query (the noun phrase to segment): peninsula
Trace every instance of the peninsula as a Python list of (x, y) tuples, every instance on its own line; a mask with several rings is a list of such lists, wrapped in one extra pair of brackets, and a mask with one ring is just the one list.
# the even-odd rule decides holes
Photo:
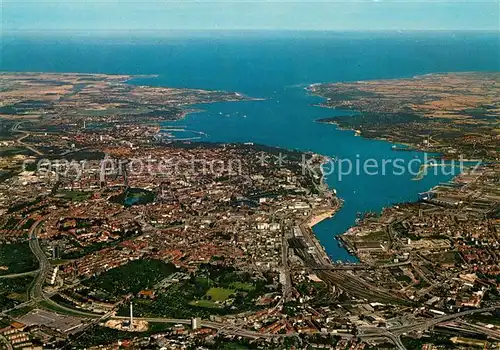
[(342, 128), (357, 130), (365, 137), (384, 139), (399, 143), (407, 144), (418, 149), (431, 152), (438, 152), (450, 157), (456, 157), (461, 154), (470, 159), (495, 159), (500, 145), (499, 131), (500, 105), (500, 73), (472, 72), (463, 73), (429, 74), (407, 79), (399, 79), (317, 84), (310, 85), (307, 90), (326, 99), (322, 106), (353, 112), (340, 116), (323, 119), (319, 122), (338, 124)]

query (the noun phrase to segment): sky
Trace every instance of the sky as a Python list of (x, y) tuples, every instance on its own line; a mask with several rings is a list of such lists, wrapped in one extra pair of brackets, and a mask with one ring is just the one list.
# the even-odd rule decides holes
[(397, 30), (500, 30), (500, 0), (345, 0), (182, 0), (3, 0), (1, 11), (2, 19), (2, 33), (19, 32), (104, 32), (210, 30), (332, 30), (357, 31), (380, 30), (390, 31)]

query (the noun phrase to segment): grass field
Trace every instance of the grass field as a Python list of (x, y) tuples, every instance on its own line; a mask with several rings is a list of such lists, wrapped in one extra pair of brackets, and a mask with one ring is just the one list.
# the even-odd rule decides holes
[(206, 293), (206, 295), (211, 297), (211, 300), (218, 301), (224, 301), (229, 298), (229, 296), (235, 292), (233, 289), (220, 288), (216, 287), (211, 287)]
[(217, 287), (212, 287), (205, 293), (204, 299), (196, 300), (189, 302), (190, 305), (195, 306), (209, 308), (220, 308), (224, 305), (221, 304), (228, 299), (230, 295), (232, 295), (235, 291), (234, 289), (230, 289)]
[(201, 307), (206, 308), (219, 308), (222, 306), (211, 300), (194, 300), (190, 302), (189, 301), (189, 305)]
[(248, 292), (254, 291), (256, 287), (255, 286), (253, 283), (241, 282), (234, 282), (229, 285), (233, 288), (237, 290)]

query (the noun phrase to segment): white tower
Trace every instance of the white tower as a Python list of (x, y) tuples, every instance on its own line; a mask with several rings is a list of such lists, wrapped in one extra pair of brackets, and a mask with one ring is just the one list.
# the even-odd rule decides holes
[(200, 324), (201, 320), (200, 318), (192, 318), (191, 321), (191, 325), (193, 330), (199, 329), (200, 328)]
[(130, 306), (130, 319), (129, 323), (130, 322), (129, 326), (132, 330), (133, 326), (133, 304), (131, 301)]

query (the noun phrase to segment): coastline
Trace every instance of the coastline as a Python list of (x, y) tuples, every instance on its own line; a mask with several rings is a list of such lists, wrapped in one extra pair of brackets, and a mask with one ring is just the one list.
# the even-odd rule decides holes
[[(463, 72), (436, 72), (420, 75), (351, 81), (315, 83), (310, 85), (305, 89), (311, 95), (322, 98), (317, 106), (333, 109), (341, 113), (325, 118), (321, 118), (315, 121), (335, 124), (344, 129), (359, 129), (366, 139), (383, 140), (407, 145), (415, 150), (426, 152), (440, 153), (444, 156), (454, 158), (461, 153), (464, 157), (495, 160), (498, 156), (495, 148), (496, 130), (495, 121), (498, 117), (498, 94), (496, 87), (500, 78), (500, 73), (496, 70), (488, 71), (478, 70)], [(475, 145), (483, 145), (480, 150)], [(454, 89), (445, 88), (453, 85)]]
[[(316, 211), (299, 225), (304, 228), (305, 233), (310, 237), (309, 242), (313, 243), (319, 253), (328, 258), (328, 261), (337, 259), (330, 258), (326, 251), (326, 247), (330, 247), (330, 243), (337, 245), (348, 255), (359, 261), (359, 258), (355, 250), (343, 238), (348, 229), (357, 226), (354, 221), (349, 224), (349, 227), (338, 232), (330, 232), (329, 236), (321, 240), (313, 228), (323, 222), (334, 218), (345, 202), (342, 198), (336, 196), (335, 189), (330, 189), (322, 171), (321, 176), (317, 173), (316, 181), (314, 181), (316, 189), (320, 192), (326, 191), (333, 193), (332, 198), (332, 206), (327, 209), (322, 207), (322, 210)], [(184, 111), (182, 118), (184, 118), (189, 114), (203, 113), (205, 110), (202, 106), (192, 105)], [(371, 137), (367, 137), (362, 134), (357, 136), (362, 136), (366, 139), (377, 140), (382, 140), (394, 145), (403, 143), (392, 140)], [(329, 157), (319, 154), (315, 154), (321, 161), (323, 166), (327, 161)], [(355, 132), (357, 130), (339, 127), (343, 131), (351, 131)], [(319, 104), (323, 108), (333, 108), (323, 104)], [(283, 150), (291, 150), (290, 148), (278, 147)], [(219, 101), (215, 101), (207, 104), (212, 104)], [(195, 144), (201, 141), (196, 139)], [(349, 257), (344, 259), (348, 261)], [(242, 101), (238, 99), (236, 102)], [(408, 144), (409, 147), (414, 146)], [(308, 152), (300, 152), (306, 154)], [(321, 236), (325, 237), (323, 233)], [(332, 257), (337, 255), (335, 253)], [(321, 242), (323, 240), (326, 242)]]
[[(390, 138), (382, 137), (368, 137), (363, 134), (360, 130), (348, 127), (343, 126), (337, 121), (333, 119), (329, 120), (326, 120), (331, 118), (323, 118), (325, 119), (320, 119), (313, 121), (320, 124), (335, 125), (339, 130), (346, 131), (351, 131), (355, 133), (355, 136), (360, 136), (366, 139), (370, 140), (374, 140), (385, 141), (391, 143), (393, 147), (402, 146), (406, 146), (406, 151), (414, 151), (428, 153), (433, 153), (418, 147), (415, 144), (406, 142), (401, 140), (395, 140)], [(335, 109), (325, 104), (318, 104), (317, 107), (332, 109)], [(404, 151), (400, 149), (392, 149), (395, 151)], [(442, 158), (443, 156), (441, 153), (440, 155)]]
[[(365, 139), (370, 140), (376, 140), (385, 141), (396, 147), (399, 145), (407, 146), (409, 150), (427, 153), (429, 153), (429, 151), (423, 149), (414, 144), (383, 137), (368, 137), (358, 130), (340, 125), (340, 123), (332, 118), (324, 118), (313, 121), (322, 124), (331, 124), (336, 126), (339, 130), (355, 132), (355, 136), (360, 136)], [(314, 215), (308, 222), (310, 230), (313, 234), (313, 241), (322, 248), (318, 251), (324, 254), (327, 258), (331, 260), (323, 247), (314, 233), (313, 228), (316, 225), (326, 220), (331, 219), (342, 206), (343, 200), (335, 196), (336, 200), (340, 201), (340, 207), (331, 211), (331, 214), (322, 213)], [(334, 239), (338, 241), (338, 245), (347, 251), (349, 255), (355, 257), (360, 264), (361, 260), (355, 248), (345, 236), (354, 228), (359, 227), (360, 223), (353, 223), (347, 230), (334, 236)], [(312, 83), (303, 89), (310, 94), (325, 99), (325, 97), (315, 92), (313, 88), (316, 86), (322, 85), (322, 83)], [(337, 109), (322, 102), (323, 103), (313, 104), (318, 107), (330, 109)], [(328, 188), (328, 186), (324, 180), (324, 176), (322, 172), (321, 183), (321, 187)], [(454, 182), (462, 174), (460, 173), (451, 178), (450, 182)], [(389, 206), (394, 207), (402, 203), (395, 203)], [(408, 203), (412, 204), (418, 203), (418, 201), (414, 200)], [(444, 157), (442, 153), (438, 153), (438, 156)], [(356, 109), (352, 111), (359, 113)], [(400, 151), (398, 150), (393, 148), (393, 151)], [(383, 208), (379, 213), (380, 215), (383, 211)], [(433, 189), (435, 186), (430, 188), (429, 191)]]
[[(198, 103), (181, 105), (180, 107), (182, 110), (176, 119), (159, 121), (160, 127), (162, 127), (161, 123), (177, 122), (181, 121), (191, 115), (202, 113), (206, 111), (202, 108), (198, 108), (199, 106), (207, 104), (211, 104), (231, 102), (240, 102), (259, 101), (263, 101), (267, 99), (263, 98), (258, 98), (250, 97), (241, 93), (237, 92), (229, 92), (234, 94), (235, 98), (233, 99), (229, 98), (221, 100), (217, 100), (209, 101)], [(221, 90), (202, 90), (205, 91), (210, 91), (215, 92), (228, 93), (228, 92)], [(191, 90), (186, 88), (185, 90)]]
[(332, 209), (322, 212), (315, 214), (313, 214), (309, 221), (308, 220), (307, 226), (312, 229), (313, 227), (321, 222), (330, 218), (336, 213), (337, 209)]
[[(333, 218), (338, 211), (341, 210), (344, 203), (343, 199), (336, 195), (336, 190), (330, 188), (326, 182), (325, 176), (323, 171), (323, 167), (327, 162), (327, 157), (320, 155), (316, 155), (321, 157), (325, 160), (320, 164), (321, 175), (319, 187), (325, 196), (331, 196), (331, 207), (321, 209), (310, 215), (300, 226), (305, 237), (307, 237), (314, 245), (316, 249), (318, 257), (325, 263), (333, 264), (332, 257), (330, 257), (314, 231), (314, 227), (322, 222)], [(347, 252), (349, 254), (357, 259), (360, 259), (347, 247), (343, 247)], [(338, 237), (334, 236), (334, 240)]]
[[(329, 210), (325, 209), (314, 213), (306, 220), (304, 220), (303, 225), (312, 234), (312, 238), (315, 246), (321, 248), (317, 250), (326, 256), (328, 256), (324, 249), (330, 244), (330, 238), (322, 245), (319, 238), (314, 231), (314, 226), (334, 217), (337, 212), (342, 207), (344, 200), (333, 194), (332, 198), (335, 202)], [(359, 260), (359, 258), (353, 248), (345, 244), (342, 237), (347, 231), (347, 229), (343, 229), (337, 234), (331, 232), (329, 237), (331, 237), (334, 244), (338, 245), (349, 255)], [(329, 189), (322, 171), (319, 185), (315, 180), (315, 188), (321, 192), (327, 191), (335, 193), (335, 189)], [(189, 114), (193, 113), (193, 114), (205, 112), (204, 108), (196, 105), (189, 105), (184, 112), (181, 119), (185, 118)], [(384, 138), (368, 137), (362, 134), (357, 136), (362, 136), (366, 139), (377, 140), (382, 140), (388, 142), (393, 145), (402, 143), (390, 139)], [(319, 154), (315, 154), (322, 159), (324, 164), (328, 158)], [(346, 128), (338, 127), (343, 131), (357, 131), (351, 128)], [(306, 88), (305, 90), (309, 92), (312, 95), (323, 97), (320, 95), (315, 94)], [(333, 108), (324, 104), (319, 104), (323, 108)], [(351, 228), (357, 226), (353, 221), (348, 228)], [(227, 102), (225, 101), (213, 101), (206, 104), (212, 104), (218, 102)], [(291, 150), (290, 148), (280, 147), (278, 149), (287, 150)], [(199, 143), (200, 139), (193, 142)], [(233, 102), (238, 102), (243, 100), (237, 100)], [(261, 100), (259, 99), (248, 99), (251, 100)], [(413, 145), (408, 144), (411, 148)], [(165, 121), (168, 123), (171, 121)], [(417, 149), (415, 150), (422, 151)], [(304, 153), (308, 152), (300, 152)]]

